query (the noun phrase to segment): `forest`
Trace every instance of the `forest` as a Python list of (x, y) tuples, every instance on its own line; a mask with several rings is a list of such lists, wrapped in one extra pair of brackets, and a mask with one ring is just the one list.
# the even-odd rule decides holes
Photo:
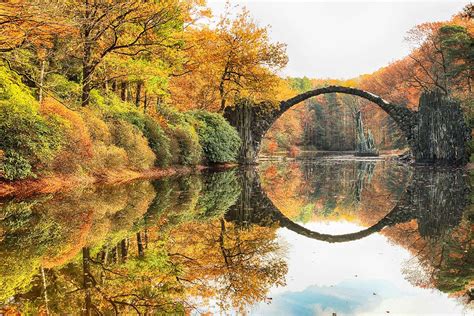
[[(61, 177), (100, 180), (134, 177), (154, 168), (223, 164), (235, 161), (240, 144), (239, 136), (221, 115), (225, 108), (247, 98), (257, 102), (263, 101), (275, 104), (300, 92), (330, 84), (337, 84), (366, 89), (407, 107), (414, 108), (422, 89), (436, 88), (461, 100), (465, 114), (472, 126), (472, 80), (473, 44), (472, 4), (448, 21), (422, 24), (412, 29), (406, 37), (414, 47), (410, 55), (373, 73), (349, 80), (294, 78), (282, 78), (278, 73), (288, 62), (285, 44), (271, 41), (268, 26), (261, 27), (246, 9), (227, 6), (225, 14), (214, 18), (204, 1), (81, 1), (36, 1), (16, 0), (2, 3), (0, 10), (0, 119), (0, 177), (8, 181)], [(404, 148), (406, 144), (394, 122), (381, 110), (355, 97), (332, 94), (313, 99), (285, 114), (285, 119), (279, 120), (268, 133), (263, 146), (263, 152), (272, 153), (279, 150), (295, 154), (302, 148), (322, 150), (353, 150), (355, 142), (354, 114), (361, 110), (367, 127), (373, 134), (378, 147), (383, 149)]]
[(177, 165), (191, 166), (234, 162), (240, 142), (238, 135), (219, 113), (235, 99), (245, 97), (264, 98), (285, 92), (286, 83), (274, 73), (287, 62), (284, 44), (269, 42), (267, 28), (259, 27), (245, 8), (232, 18), (230, 12), (223, 15), (213, 27), (205, 23), (211, 14), (202, 1), (183, 1), (172, 0), (156, 2), (136, 1), (91, 2), (60, 1), (10, 1), (0, 6), (1, 97), (0, 102), (0, 177), (6, 180), (30, 179), (56, 175), (112, 179), (151, 169)]

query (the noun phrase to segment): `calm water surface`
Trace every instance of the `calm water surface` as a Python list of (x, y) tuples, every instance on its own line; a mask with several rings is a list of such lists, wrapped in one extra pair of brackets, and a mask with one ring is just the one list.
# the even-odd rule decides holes
[(105, 187), (87, 187), (64, 193), (23, 200), (0, 200), (0, 313), (113, 315), (118, 314), (183, 314), (318, 315), (411, 314), (473, 315), (474, 255), (472, 237), (474, 213), (470, 202), (469, 177), (465, 170), (410, 167), (382, 160), (360, 160), (320, 157), (311, 161), (293, 162), (264, 162), (255, 169), (238, 169)]

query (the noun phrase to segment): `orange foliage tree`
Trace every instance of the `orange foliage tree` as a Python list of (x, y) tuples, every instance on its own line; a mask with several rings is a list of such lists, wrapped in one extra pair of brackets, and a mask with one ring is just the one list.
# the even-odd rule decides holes
[(245, 97), (250, 97), (258, 100), (275, 99), (275, 95), (282, 93), (286, 88), (275, 72), (285, 66), (287, 62), (287, 58), (284, 45), (280, 43), (271, 43), (268, 34), (268, 27), (260, 27), (247, 10), (243, 9), (233, 20), (228, 10), (220, 19), (215, 29), (207, 27), (193, 30), (187, 34), (188, 48), (188, 60), (181, 74), (171, 81), (171, 94), (174, 102), (188, 108), (203, 108), (222, 111), (226, 106), (236, 98)]

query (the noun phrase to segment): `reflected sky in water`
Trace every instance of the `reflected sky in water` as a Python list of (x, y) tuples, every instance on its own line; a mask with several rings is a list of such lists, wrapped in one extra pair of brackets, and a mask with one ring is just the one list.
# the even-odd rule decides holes
[(238, 168), (221, 172), (207, 172), (151, 181), (141, 181), (109, 187), (88, 187), (53, 195), (0, 201), (0, 313), (47, 314), (161, 314), (166, 313), (199, 315), (206, 312), (217, 314), (288, 315), (438, 314), (453, 315), (473, 313), (469, 290), (473, 283), (474, 254), (472, 248), (472, 231), (473, 211), (469, 201), (469, 177), (464, 169), (415, 168), (384, 161), (337, 160), (321, 157), (312, 161), (280, 163), (263, 163), (257, 168)]
[[(288, 244), (288, 266), (287, 283), (286, 287), (272, 288), (267, 296), (271, 298), (271, 303), (261, 303), (250, 310), (252, 315), (331, 315), (335, 313), (341, 315), (385, 314), (389, 312), (396, 315), (407, 314), (424, 314), (455, 315), (468, 314), (465, 305), (436, 290), (416, 287), (406, 280), (402, 270), (409, 264), (416, 268), (417, 262), (407, 250), (390, 242), (389, 238), (377, 233), (363, 239), (342, 244), (333, 244), (308, 239), (286, 229), (279, 229), (278, 235), (282, 243)], [(317, 223), (313, 222), (305, 224), (306, 228), (317, 231), (339, 234), (360, 230), (364, 227), (343, 221), (339, 222)]]

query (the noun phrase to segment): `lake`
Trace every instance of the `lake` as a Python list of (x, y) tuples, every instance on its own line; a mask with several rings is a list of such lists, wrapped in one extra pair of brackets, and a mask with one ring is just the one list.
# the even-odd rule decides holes
[(470, 177), (466, 169), (414, 167), (387, 160), (323, 156), (299, 161), (265, 161), (254, 167), (202, 172), (183, 176), (111, 186), (80, 187), (67, 192), (24, 199), (0, 200), (0, 313), (45, 314), (185, 314), (312, 315), (417, 314), (468, 315), (473, 313), (474, 256), (472, 234), (474, 211), (470, 202)]

